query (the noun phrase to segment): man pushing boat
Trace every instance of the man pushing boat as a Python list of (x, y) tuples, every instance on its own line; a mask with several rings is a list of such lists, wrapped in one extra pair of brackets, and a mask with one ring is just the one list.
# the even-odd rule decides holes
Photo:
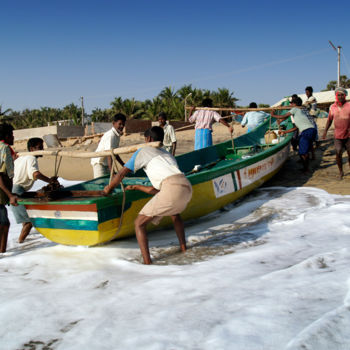
[[(142, 168), (148, 176), (152, 186), (135, 185), (127, 186), (125, 190), (138, 190), (155, 196), (142, 208), (135, 220), (135, 231), (136, 235), (143, 259), (144, 264), (151, 264), (151, 259), (149, 251), (146, 227), (148, 223), (159, 224), (163, 216), (170, 216), (173, 222), (176, 234), (179, 241), (181, 251), (186, 251), (186, 243), (183, 223), (180, 214), (184, 210), (191, 199), (192, 195), (192, 188), (190, 183), (185, 176), (179, 169), (175, 158), (163, 149), (148, 147), (143, 147), (136, 151), (130, 159), (116, 175), (112, 179), (111, 183), (104, 188), (104, 194), (108, 194), (121, 183), (122, 179), (130, 172), (135, 172)], [(155, 126), (147, 130), (144, 134), (146, 142), (163, 141), (164, 135), (163, 128)]]

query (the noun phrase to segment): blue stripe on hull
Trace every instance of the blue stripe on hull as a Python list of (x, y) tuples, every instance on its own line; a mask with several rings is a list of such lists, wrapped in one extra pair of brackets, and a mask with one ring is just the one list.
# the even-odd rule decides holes
[(96, 221), (82, 220), (65, 220), (59, 219), (39, 218), (32, 218), (31, 220), (34, 226), (34, 227), (43, 228), (63, 229), (76, 230), (97, 230), (98, 228), (98, 222)]

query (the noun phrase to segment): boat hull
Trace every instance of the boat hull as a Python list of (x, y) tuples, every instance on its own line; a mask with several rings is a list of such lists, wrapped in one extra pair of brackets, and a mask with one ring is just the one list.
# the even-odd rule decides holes
[[(122, 216), (121, 196), (117, 197), (107, 197), (96, 200), (91, 199), (87, 200), (56, 201), (45, 203), (24, 201), (30, 218), (35, 228), (48, 239), (54, 242), (67, 245), (75, 245), (92, 246), (108, 242), (114, 239), (122, 238), (134, 235), (134, 221), (141, 209), (151, 197), (145, 196), (135, 200), (127, 201)], [(185, 211), (181, 215), (184, 220), (194, 219), (210, 213), (244, 196), (267, 181), (279, 171), (289, 154), (289, 141), (270, 150), (267, 155), (262, 154), (252, 161), (228, 164), (213, 171), (208, 170), (204, 180), (197, 183), (195, 174), (188, 177), (193, 187), (193, 196)], [(148, 230), (171, 226), (170, 218), (163, 218), (158, 226), (150, 225)]]

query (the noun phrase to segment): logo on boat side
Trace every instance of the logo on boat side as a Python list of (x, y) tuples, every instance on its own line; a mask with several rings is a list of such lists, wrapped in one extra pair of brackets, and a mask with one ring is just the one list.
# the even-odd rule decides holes
[(54, 212), (54, 216), (57, 218), (60, 218), (61, 216), (61, 211), (58, 210)]
[(226, 174), (226, 175), (216, 178), (212, 180), (214, 191), (216, 198), (218, 198), (228, 194), (234, 192), (234, 186), (232, 176), (231, 174)]

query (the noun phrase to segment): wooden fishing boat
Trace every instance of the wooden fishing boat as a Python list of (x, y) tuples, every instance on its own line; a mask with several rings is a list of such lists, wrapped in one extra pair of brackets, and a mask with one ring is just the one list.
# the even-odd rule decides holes
[[(288, 157), (291, 134), (278, 140), (277, 144), (264, 144), (264, 134), (271, 126), (268, 121), (251, 132), (234, 139), (234, 146), (231, 140), (203, 149), (176, 156), (179, 167), (186, 175), (193, 187), (193, 197), (187, 208), (181, 215), (185, 221), (206, 215), (244, 196), (276, 174)], [(43, 200), (39, 198), (24, 198), (19, 202), (25, 205), (34, 227), (42, 234), (50, 240), (64, 245), (74, 245), (93, 246), (116, 239), (134, 235), (134, 221), (140, 210), (151, 197), (147, 194), (137, 191), (125, 191), (120, 187), (115, 189), (110, 196), (89, 196), (103, 189), (110, 179), (106, 176), (88, 181), (60, 190), (60, 196), (54, 200)], [(124, 185), (140, 184), (151, 185), (142, 170), (135, 174), (123, 180)], [(158, 228), (172, 225), (169, 218), (163, 218)], [(152, 230), (156, 227), (151, 225), (148, 229)]]

